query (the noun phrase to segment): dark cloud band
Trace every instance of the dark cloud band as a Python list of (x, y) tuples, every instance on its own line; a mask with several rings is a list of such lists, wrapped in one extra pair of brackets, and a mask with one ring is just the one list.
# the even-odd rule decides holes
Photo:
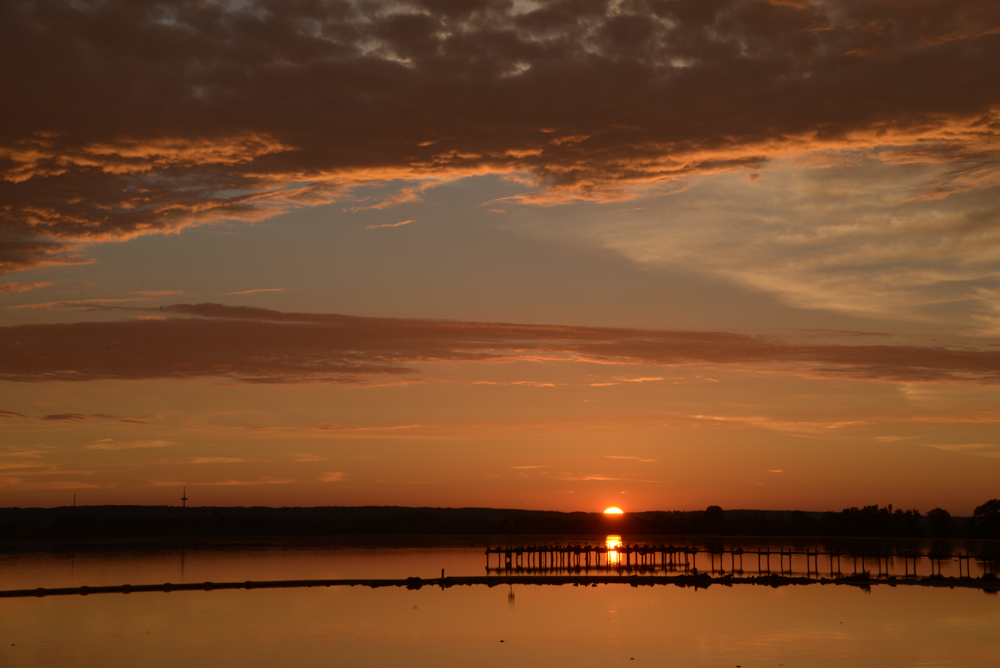
[(924, 161), (995, 160), (1000, 92), (1000, 6), (992, 0), (923, 1), (875, 0), (626, 0), (542, 0), (524, 12), (511, 0), (368, 0), (128, 1), (8, 0), (0, 5), (0, 119), (0, 272), (46, 263), (82, 261), (72, 253), (76, 245), (174, 229), (219, 218), (256, 219), (299, 205), (330, 201), (345, 183), (393, 178), (446, 177), (487, 171), (529, 174), (548, 196), (617, 197), (632, 185), (682, 175), (759, 166), (776, 154), (813, 148), (883, 144), (894, 154), (916, 151)]
[[(765, 365), (801, 375), (912, 382), (1000, 383), (1000, 353), (911, 346), (802, 345), (731, 333), (667, 331), (367, 318), (327, 314), (300, 314), (214, 304), (164, 306), (165, 320), (30, 325), (0, 328), (0, 379), (10, 381), (133, 379), (226, 377), (250, 383), (365, 382), (374, 376), (409, 374), (416, 365), (439, 362), (473, 361), (556, 360), (643, 365), (677, 365), (705, 363), (760, 368)], [(52, 419), (81, 419), (87, 416), (48, 416)]]

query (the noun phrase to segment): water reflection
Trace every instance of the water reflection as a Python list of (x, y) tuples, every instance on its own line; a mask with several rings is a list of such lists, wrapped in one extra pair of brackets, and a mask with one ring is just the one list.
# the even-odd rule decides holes
[[(592, 587), (518, 586), (516, 607), (510, 606), (511, 588), (481, 586), (421, 589), (340, 587), (304, 589), (194, 592), (0, 600), (0, 664), (3, 668), (142, 666), (149, 668), (232, 666), (268, 668), (285, 665), (307, 668), (335, 665), (364, 665), (406, 668), (475, 666), (487, 668), (626, 665), (725, 666), (779, 666), (900, 668), (914, 666), (994, 667), (1000, 647), (1000, 601), (976, 591), (941, 588), (885, 587), (866, 592), (850, 587), (712, 587), (705, 589), (666, 587), (634, 587), (622, 584)], [(413, 571), (414, 563), (401, 563), (399, 570)]]
[(618, 535), (608, 535), (606, 538), (607, 560), (608, 565), (613, 567), (620, 564), (620, 555), (618, 550), (622, 545), (622, 537)]
[[(899, 667), (917, 665), (995, 666), (1000, 644), (1000, 597), (976, 591), (938, 587), (876, 587), (867, 592), (855, 587), (633, 587), (623, 584), (559, 587), (519, 584), (516, 607), (513, 586), (466, 586), (421, 589), (344, 587), (0, 599), (0, 667), (13, 668), (44, 666), (103, 667), (142, 664), (151, 668), (185, 665), (297, 666), (366, 665), (446, 668), (456, 666), (550, 668), (557, 665), (652, 665), (669, 657), (675, 666), (779, 665)], [(244, 545), (234, 543), (206, 548), (48, 553), (0, 553), (0, 588), (175, 582), (182, 563), (187, 582), (350, 577), (437, 577), (444, 568), (449, 576), (482, 575), (483, 544), (425, 548)], [(990, 543), (942, 545), (861, 542), (834, 547), (814, 543), (795, 545), (684, 543), (695, 550), (687, 565), (683, 555), (644, 554), (659, 539), (609, 535), (588, 545), (593, 551), (602, 550), (600, 561), (586, 556), (587, 541), (523, 543), (553, 551), (539, 563), (522, 554), (524, 568), (556, 568), (554, 550), (563, 548), (572, 561), (562, 560), (561, 572), (619, 573), (703, 572), (769, 572), (795, 573), (861, 572), (926, 575), (992, 572), (992, 562), (974, 557), (997, 551)]]
[[(508, 568), (505, 554), (484, 554), (483, 543), (433, 547), (339, 546), (324, 544), (273, 544), (219, 543), (203, 546), (186, 544), (110, 549), (106, 546), (76, 546), (63, 552), (0, 550), (0, 590), (165, 583), (360, 578), (439, 578), (443, 568), (448, 576), (481, 576), (486, 565), (488, 574), (673, 574), (702, 573), (752, 576), (771, 574), (828, 578), (867, 573), (872, 579), (944, 577), (978, 578), (995, 572), (1000, 545), (986, 542), (909, 542), (842, 541), (829, 545), (811, 542), (777, 544), (746, 542), (737, 547), (728, 542), (688, 541), (661, 549), (658, 537), (607, 536), (601, 541), (545, 541), (521, 536)], [(500, 550), (508, 550), (507, 535)]]

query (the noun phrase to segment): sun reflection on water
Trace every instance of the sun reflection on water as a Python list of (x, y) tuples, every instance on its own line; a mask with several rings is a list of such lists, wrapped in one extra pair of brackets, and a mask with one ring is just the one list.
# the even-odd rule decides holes
[(620, 556), (617, 550), (622, 547), (622, 538), (618, 535), (608, 535), (606, 538), (606, 546), (608, 550), (607, 557), (607, 562), (610, 567), (620, 563)]

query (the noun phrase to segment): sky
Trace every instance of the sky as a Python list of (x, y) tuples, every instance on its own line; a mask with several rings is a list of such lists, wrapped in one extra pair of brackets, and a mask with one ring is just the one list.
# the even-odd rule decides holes
[(0, 11), (0, 236), (0, 506), (179, 504), (184, 489), (191, 505), (387, 505), (625, 511), (727, 508), (830, 510), (874, 504), (965, 514), (1000, 493), (1000, 6), (991, 0), (56, 0), (6, 0)]

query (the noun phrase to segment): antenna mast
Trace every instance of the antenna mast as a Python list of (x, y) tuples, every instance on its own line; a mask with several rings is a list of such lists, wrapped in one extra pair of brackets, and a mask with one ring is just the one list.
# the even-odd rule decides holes
[(182, 496), (181, 501), (182, 499), (182, 508), (186, 508), (186, 501), (188, 500), (186, 496), (186, 487), (183, 488)]

